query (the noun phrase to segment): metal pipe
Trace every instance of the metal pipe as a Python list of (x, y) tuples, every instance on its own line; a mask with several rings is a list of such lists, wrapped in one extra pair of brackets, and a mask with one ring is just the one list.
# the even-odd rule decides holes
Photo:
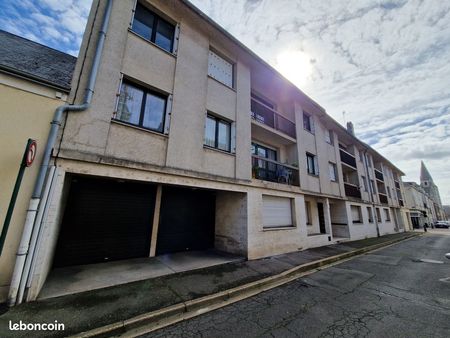
[[(64, 112), (74, 112), (83, 111), (89, 108), (92, 98), (99, 67), (107, 30), (111, 13), (113, 0), (107, 0), (105, 12), (99, 33), (93, 61), (85, 91), (83, 103), (79, 105), (65, 105), (58, 107), (55, 111), (43, 156), (42, 162), (30, 201), (22, 236), (18, 251), (8, 297), (8, 302), (9, 306), (20, 304), (23, 300), (17, 297), (20, 284), (23, 278), (27, 279), (29, 271), (25, 271), (25, 262), (29, 253), (30, 241), (35, 224), (36, 216), (40, 208), (42, 191), (44, 186), (50, 165), (51, 155), (58, 133), (62, 117)], [(39, 233), (40, 224), (36, 224), (37, 230)]]

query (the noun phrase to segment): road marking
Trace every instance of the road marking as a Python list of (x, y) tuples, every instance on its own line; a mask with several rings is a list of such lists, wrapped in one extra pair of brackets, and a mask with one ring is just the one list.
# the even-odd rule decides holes
[(420, 262), (430, 263), (437, 264), (444, 264), (444, 262), (442, 261), (433, 260), (429, 259), (419, 259)]

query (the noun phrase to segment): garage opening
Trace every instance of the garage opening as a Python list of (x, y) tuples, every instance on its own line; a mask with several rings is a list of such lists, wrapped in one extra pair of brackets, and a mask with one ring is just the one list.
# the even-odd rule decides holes
[(183, 251), (202, 250), (214, 248), (216, 195), (214, 191), (180, 187), (164, 186), (162, 191), (162, 195), (156, 252), (157, 255)]
[(60, 267), (89, 264), (149, 256), (152, 224), (155, 202), (156, 186), (137, 182), (95, 178), (80, 176), (74, 176), (71, 180), (68, 198), (54, 257), (53, 267)]

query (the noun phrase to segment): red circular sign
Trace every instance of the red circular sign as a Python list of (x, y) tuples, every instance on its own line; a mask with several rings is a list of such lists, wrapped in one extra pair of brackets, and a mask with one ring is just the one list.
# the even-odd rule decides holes
[(35, 140), (34, 140), (29, 143), (26, 155), (25, 163), (27, 167), (30, 167), (32, 164), (36, 156), (37, 148), (37, 144)]

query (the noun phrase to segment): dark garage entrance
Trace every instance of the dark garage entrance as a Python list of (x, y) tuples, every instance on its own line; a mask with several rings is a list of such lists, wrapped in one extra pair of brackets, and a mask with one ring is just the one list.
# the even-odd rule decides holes
[(152, 227), (156, 190), (156, 186), (137, 182), (95, 178), (80, 176), (74, 176), (71, 180), (69, 193), (54, 258), (54, 267), (58, 267), (87, 264), (149, 256), (151, 231)]
[(215, 193), (211, 191), (197, 189), (163, 186), (162, 195), (156, 251), (157, 255), (175, 252), (193, 250), (204, 250), (214, 247), (215, 219)]

